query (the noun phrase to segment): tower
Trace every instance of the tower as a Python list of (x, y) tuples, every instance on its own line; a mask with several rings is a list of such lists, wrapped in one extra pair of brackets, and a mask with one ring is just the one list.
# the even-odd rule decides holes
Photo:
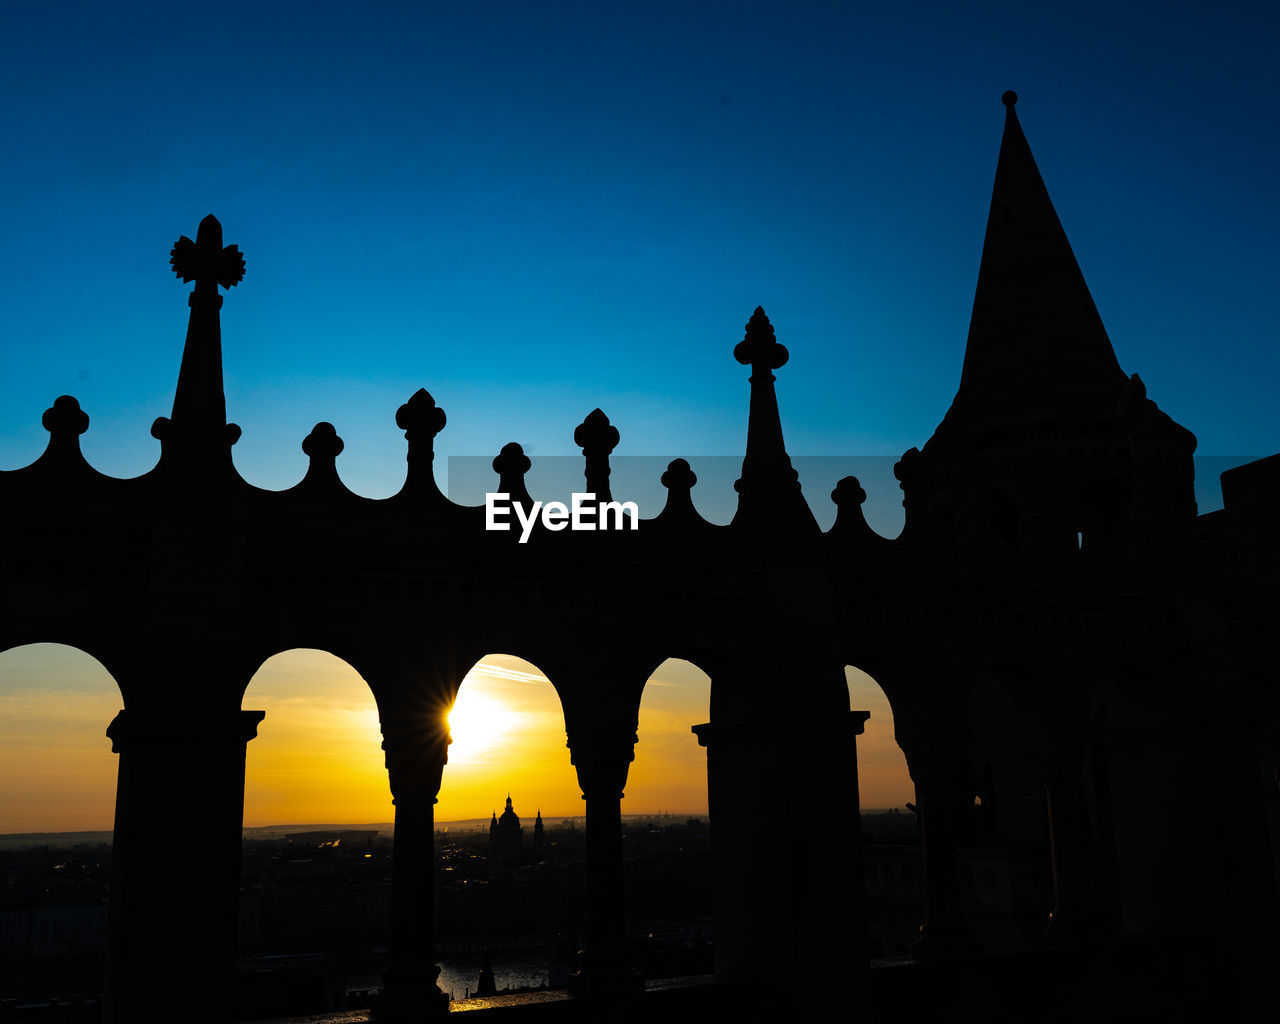
[(1077, 552), (1094, 559), (1143, 557), (1195, 517), (1191, 457), (1196, 439), (1148, 400), (1140, 377), (1123, 373), (1031, 152), (1015, 110), (1016, 93), (1003, 94), (1006, 114), (959, 388), (948, 412), (922, 450), (910, 449), (895, 468), (908, 514), (903, 539), (939, 558), (953, 555), (1054, 562)]

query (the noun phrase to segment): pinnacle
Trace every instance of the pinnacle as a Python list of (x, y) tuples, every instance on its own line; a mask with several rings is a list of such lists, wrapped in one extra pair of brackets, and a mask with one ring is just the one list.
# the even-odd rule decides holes
[(949, 441), (994, 430), (1018, 429), (1028, 424), (1052, 421), (1101, 421), (1115, 418), (1126, 380), (1014, 110), (1017, 95), (1009, 90), (1002, 98), (1008, 112), (1000, 147), (960, 384), (951, 407), (933, 437)]

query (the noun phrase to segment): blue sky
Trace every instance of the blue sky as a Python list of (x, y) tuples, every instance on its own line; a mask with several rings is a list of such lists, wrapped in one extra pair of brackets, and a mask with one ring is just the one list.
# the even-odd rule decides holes
[[(599, 404), (622, 432), (621, 456), (741, 456), (747, 412), (747, 372), (731, 355), (754, 306), (764, 305), (792, 359), (778, 374), (784, 426), (793, 455), (895, 455), (928, 439), (957, 387), (1003, 117), (1000, 93), (1016, 88), (1022, 123), (1125, 371), (1142, 373), (1152, 399), (1199, 436), (1201, 454), (1262, 455), (1278, 450), (1276, 316), (1278, 21), (1273, 5), (1136, 4), (857, 4), (828, 1), (802, 4), (527, 3), (439, 4), (12, 5), (0, 18), (5, 245), (0, 250), (0, 469), (28, 464), (45, 446), (39, 415), (62, 393), (74, 394), (93, 420), (82, 446), (99, 470), (124, 477), (146, 471), (159, 454), (149, 423), (169, 411), (185, 327), (187, 290), (167, 270), (168, 247), (212, 211), (247, 258), (247, 275), (222, 310), (229, 417), (245, 429), (234, 453), (243, 476), (262, 487), (289, 487), (306, 469), (299, 443), (317, 420), (332, 420), (347, 443), (338, 468), (352, 490), (379, 497), (399, 489), (405, 453), (394, 410), (423, 385), (449, 414), (440, 455), (490, 455), (517, 439), (533, 457), (574, 454), (572, 428)], [(809, 499), (825, 513), (832, 480), (806, 480)], [(897, 508), (892, 477), (869, 489), (873, 503)]]

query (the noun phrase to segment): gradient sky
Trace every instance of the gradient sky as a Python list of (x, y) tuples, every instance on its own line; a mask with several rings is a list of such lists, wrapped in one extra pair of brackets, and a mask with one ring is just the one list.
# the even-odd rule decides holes
[[(1275, 263), (1279, 17), (1273, 4), (857, 4), (825, 0), (806, 4), (642, 3), (8, 5), (0, 17), (5, 244), (0, 247), (0, 469), (29, 464), (46, 445), (39, 416), (59, 394), (75, 394), (92, 419), (82, 447), (100, 471), (131, 477), (155, 464), (150, 422), (169, 411), (185, 327), (187, 290), (168, 272), (168, 248), (212, 211), (247, 258), (247, 275), (222, 310), (228, 415), (245, 430), (234, 452), (241, 474), (260, 487), (287, 488), (306, 470), (299, 443), (317, 420), (332, 420), (347, 444), (338, 469), (354, 491), (378, 497), (397, 491), (405, 447), (393, 413), (417, 387), (427, 386), (450, 418), (436, 445), (442, 456), (490, 456), (512, 439), (537, 458), (577, 454), (571, 430), (597, 404), (622, 431), (618, 456), (741, 457), (749, 373), (731, 358), (751, 309), (762, 303), (792, 355), (777, 382), (788, 446), (795, 456), (880, 456), (867, 480), (871, 522), (892, 535), (902, 521), (891, 461), (927, 439), (955, 394), (1003, 117), (1002, 90), (1018, 90), (1020, 118), (1125, 371), (1142, 373), (1152, 399), (1199, 436), (1202, 455), (1262, 455), (1277, 451)], [(835, 473), (818, 461), (803, 482), (820, 521), (829, 523)], [(701, 473), (697, 502), (723, 519), (733, 473)], [(0, 697), (31, 685), (13, 654), (0, 659)], [(1201, 508), (1219, 503), (1213, 472), (1201, 471)]]

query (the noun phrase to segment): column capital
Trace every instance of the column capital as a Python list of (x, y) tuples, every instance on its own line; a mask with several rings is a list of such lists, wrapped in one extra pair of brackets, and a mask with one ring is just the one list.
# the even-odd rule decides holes
[(258, 724), (265, 718), (265, 711), (204, 712), (182, 711), (138, 711), (122, 709), (107, 727), (106, 734), (112, 741), (112, 751), (119, 753), (124, 747), (139, 743), (163, 744), (224, 741), (246, 742), (256, 736)]
[(441, 785), (443, 769), (448, 759), (449, 734), (444, 729), (425, 727), (409, 728), (384, 725), (382, 747), (385, 753), (385, 761), (394, 803), (413, 798), (427, 799), (434, 805)]
[(866, 721), (871, 717), (870, 711), (848, 711), (847, 717), (838, 715), (791, 715), (723, 725), (704, 723), (691, 728), (701, 746), (754, 742), (765, 740), (782, 741), (800, 739), (828, 739), (851, 738), (863, 733)]
[(584, 800), (599, 797), (622, 798), (630, 763), (634, 760), (634, 747), (637, 737), (634, 731), (623, 733), (589, 734), (570, 738), (568, 744), (571, 754), (571, 762), (575, 767)]

